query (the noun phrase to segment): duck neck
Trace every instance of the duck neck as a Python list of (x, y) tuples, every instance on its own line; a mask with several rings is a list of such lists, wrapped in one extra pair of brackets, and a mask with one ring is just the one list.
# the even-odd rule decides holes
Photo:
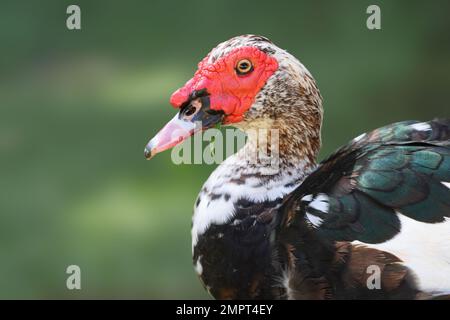
[(321, 127), (322, 115), (315, 112), (308, 113), (307, 111), (297, 108), (295, 117), (280, 117), (274, 119), (270, 118), (259, 120), (253, 120), (236, 126), (247, 134), (247, 141), (244, 147), (237, 152), (230, 160), (237, 166), (241, 166), (242, 171), (251, 171), (256, 174), (270, 176), (277, 176), (289, 173), (291, 169), (295, 170), (299, 176), (303, 172), (308, 172), (316, 166), (316, 160), (321, 144)]
[[(294, 190), (316, 166), (316, 158), (320, 145), (320, 125), (308, 131), (303, 125), (291, 124), (281, 120), (267, 120), (262, 123), (251, 122), (253, 125), (241, 129), (247, 133), (247, 142), (237, 153), (227, 158), (210, 176), (203, 186), (195, 203), (194, 210), (192, 234), (194, 247), (197, 242), (198, 236), (202, 234), (212, 225), (221, 225), (231, 221), (242, 204), (267, 203), (271, 206), (277, 206), (285, 196)], [(257, 128), (257, 135), (251, 128)], [(259, 158), (254, 159), (255, 152)]]
[(317, 119), (310, 119), (311, 121), (316, 120), (316, 125), (310, 127), (304, 122), (308, 120), (308, 114), (302, 114), (301, 116), (291, 119), (266, 119), (259, 121), (253, 121), (244, 126), (236, 126), (247, 134), (247, 142), (238, 152), (225, 160), (212, 174), (205, 184), (202, 193), (207, 194), (215, 194), (213, 198), (223, 194), (229, 195), (235, 200), (242, 198), (255, 202), (270, 201), (281, 198), (300, 184), (304, 179), (316, 166), (316, 159), (320, 146), (320, 120), (317, 124)]
[[(320, 129), (321, 117), (314, 117), (307, 114), (297, 114), (296, 117), (289, 118), (267, 119), (259, 121), (250, 121), (244, 126), (240, 123), (237, 127), (247, 133), (247, 141), (243, 148), (220, 164), (204, 184), (195, 203), (194, 210), (192, 234), (194, 247), (197, 242), (198, 236), (202, 234), (212, 225), (218, 225), (229, 223), (242, 203), (271, 203), (270, 205), (277, 206), (285, 196), (294, 190), (316, 166), (316, 157), (320, 147)], [(315, 125), (308, 125), (305, 120), (315, 122)]]

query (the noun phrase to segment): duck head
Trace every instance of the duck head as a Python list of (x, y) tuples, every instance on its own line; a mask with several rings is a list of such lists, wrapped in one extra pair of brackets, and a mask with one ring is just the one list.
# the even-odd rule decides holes
[[(157, 153), (173, 147), (197, 132), (213, 127), (217, 124), (232, 125), (245, 131), (250, 128), (279, 129), (282, 142), (280, 149), (286, 154), (299, 152), (303, 149), (311, 151), (302, 156), (315, 157), (320, 145), (320, 129), (322, 118), (322, 99), (314, 80), (307, 69), (294, 57), (286, 51), (278, 47), (265, 37), (250, 35), (246, 35), (233, 38), (218, 45), (198, 64), (198, 68), (193, 77), (171, 95), (170, 102), (179, 111), (154, 138), (150, 140), (145, 149), (145, 158), (150, 159)], [(283, 146), (283, 139), (290, 142)]]

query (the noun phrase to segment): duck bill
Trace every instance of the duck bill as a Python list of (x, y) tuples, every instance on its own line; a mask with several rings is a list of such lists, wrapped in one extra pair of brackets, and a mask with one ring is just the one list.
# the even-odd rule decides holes
[(213, 127), (218, 123), (221, 123), (224, 117), (223, 111), (210, 110), (210, 101), (209, 96), (206, 95), (198, 97), (194, 93), (191, 98), (184, 105), (180, 112), (161, 129), (154, 138), (149, 141), (144, 150), (144, 154), (147, 159), (151, 159), (156, 154), (173, 147), (179, 144), (197, 132)]
[(201, 129), (201, 123), (192, 122), (180, 119), (180, 113), (177, 113), (174, 118), (167, 123), (148, 143), (145, 148), (144, 153), (145, 157), (149, 160), (156, 154), (171, 148), (177, 145), (185, 140)]

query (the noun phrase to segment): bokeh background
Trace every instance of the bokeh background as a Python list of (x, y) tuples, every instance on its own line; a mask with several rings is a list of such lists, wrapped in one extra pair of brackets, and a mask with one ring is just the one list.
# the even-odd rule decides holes
[[(214, 167), (206, 165), (173, 165), (169, 151), (148, 162), (143, 159), (143, 148), (147, 141), (175, 112), (168, 104), (169, 95), (191, 76), (198, 62), (216, 44), (236, 35), (250, 33), (265, 35), (300, 59), (315, 76), (325, 100), (325, 113), (322, 157), (360, 133), (398, 120), (449, 117), (450, 53), (450, 1), (352, 1), (220, 0), (163, 1), (1, 0), (0, 9), (0, 298), (208, 298), (191, 267), (190, 227), (193, 202), (199, 189)], [(366, 27), (366, 7), (377, 3), (382, 9), (382, 31), (369, 31)], [(66, 9), (69, 4), (78, 4), (81, 8), (82, 31), (69, 31), (66, 27)], [(80, 265), (82, 275), (82, 290), (66, 290), (66, 267), (72, 264)]]

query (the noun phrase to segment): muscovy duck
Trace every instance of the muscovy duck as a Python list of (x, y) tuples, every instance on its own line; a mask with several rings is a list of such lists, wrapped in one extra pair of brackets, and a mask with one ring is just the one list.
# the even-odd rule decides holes
[[(410, 121), (398, 122), (361, 135), (317, 165), (316, 159), (321, 143), (322, 97), (311, 74), (297, 59), (262, 36), (246, 35), (233, 38), (218, 45), (200, 62), (193, 78), (171, 96), (170, 103), (181, 111), (146, 145), (145, 154), (147, 158), (176, 145), (196, 132), (210, 128), (219, 123), (236, 127), (246, 132), (252, 129), (276, 129), (279, 134), (279, 170), (272, 173), (267, 162), (250, 162), (246, 153), (260, 149), (257, 137), (249, 135), (245, 146), (218, 166), (203, 186), (195, 203), (192, 228), (192, 245), (194, 266), (204, 286), (213, 297), (220, 299), (425, 299), (450, 294), (450, 120), (435, 120), (426, 122)], [(378, 280), (370, 279), (379, 270)]]

